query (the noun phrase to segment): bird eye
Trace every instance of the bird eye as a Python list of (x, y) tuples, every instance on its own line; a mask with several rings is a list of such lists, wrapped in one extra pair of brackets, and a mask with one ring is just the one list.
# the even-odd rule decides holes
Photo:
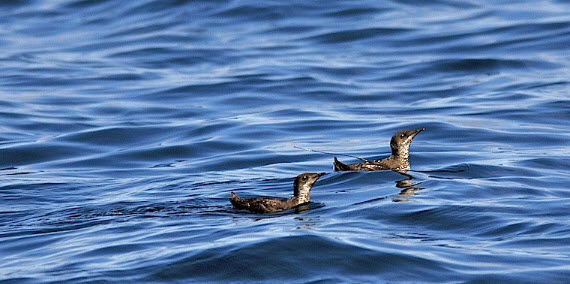
[(307, 179), (307, 176), (303, 176), (302, 179), (305, 180)]
[(400, 134), (400, 138), (404, 138), (406, 136), (403, 134), (404, 133)]

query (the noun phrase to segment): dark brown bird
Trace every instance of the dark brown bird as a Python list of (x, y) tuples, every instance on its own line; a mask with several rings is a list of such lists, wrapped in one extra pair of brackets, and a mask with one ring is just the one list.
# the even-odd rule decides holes
[(280, 198), (276, 198), (260, 197), (244, 199), (240, 198), (233, 192), (231, 192), (230, 203), (237, 209), (245, 209), (255, 213), (268, 213), (281, 211), (293, 208), (299, 205), (306, 203), (310, 201), (310, 191), (315, 182), (326, 173), (303, 173), (295, 178), (294, 185), (294, 194), (290, 199)]
[(425, 128), (421, 128), (417, 129), (400, 131), (393, 135), (390, 142), (391, 154), (389, 157), (383, 159), (371, 161), (366, 161), (362, 163), (344, 164), (334, 157), (334, 164), (333, 162), (334, 171), (367, 171), (390, 170), (401, 172), (405, 172), (410, 170), (409, 157), (409, 148), (414, 137), (419, 133), (425, 130)]

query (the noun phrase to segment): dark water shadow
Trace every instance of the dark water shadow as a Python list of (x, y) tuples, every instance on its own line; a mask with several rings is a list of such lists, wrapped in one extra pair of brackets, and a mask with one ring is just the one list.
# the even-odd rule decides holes
[(425, 189), (422, 187), (417, 187), (423, 182), (419, 181), (411, 181), (415, 179), (411, 174), (407, 173), (399, 172), (394, 172), (403, 176), (404, 178), (395, 181), (395, 187), (400, 189), (399, 193), (395, 195), (386, 195), (371, 199), (366, 200), (361, 202), (353, 203), (352, 206), (356, 206), (375, 202), (385, 200), (391, 198), (393, 202), (400, 202), (409, 201), (409, 197), (415, 195), (419, 191)]

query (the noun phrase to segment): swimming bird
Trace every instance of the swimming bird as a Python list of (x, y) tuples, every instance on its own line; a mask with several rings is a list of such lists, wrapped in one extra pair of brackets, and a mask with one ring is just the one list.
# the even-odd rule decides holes
[(295, 179), (293, 188), (294, 192), (292, 197), (288, 199), (282, 198), (260, 197), (242, 199), (233, 192), (231, 192), (230, 201), (233, 206), (237, 209), (245, 209), (255, 213), (269, 213), (281, 211), (293, 208), (299, 205), (309, 202), (310, 198), (310, 191), (315, 182), (326, 173), (304, 173), (299, 175)]
[(363, 163), (345, 164), (341, 162), (335, 157), (333, 165), (334, 171), (367, 171), (390, 170), (401, 172), (405, 172), (410, 170), (409, 157), (409, 148), (414, 137), (421, 132), (425, 130), (425, 128), (420, 128), (416, 129), (399, 131), (393, 135), (390, 142), (391, 154), (389, 157), (383, 159), (371, 161), (364, 161)]

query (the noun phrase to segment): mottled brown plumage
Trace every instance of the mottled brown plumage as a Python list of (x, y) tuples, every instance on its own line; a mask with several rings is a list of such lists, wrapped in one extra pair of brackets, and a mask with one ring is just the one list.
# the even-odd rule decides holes
[(268, 213), (281, 211), (293, 208), (299, 205), (309, 202), (310, 198), (310, 191), (314, 183), (318, 180), (320, 176), (324, 175), (326, 173), (304, 173), (296, 177), (294, 184), (294, 194), (290, 199), (280, 198), (274, 198), (260, 197), (244, 199), (240, 198), (233, 192), (231, 192), (230, 201), (233, 206), (237, 209), (244, 209), (256, 213)]
[(334, 171), (367, 171), (390, 170), (401, 172), (405, 172), (410, 170), (409, 157), (409, 148), (414, 137), (426, 128), (418, 128), (420, 129), (408, 130), (403, 130), (398, 132), (392, 136), (390, 144), (391, 150), (391, 155), (388, 157), (383, 159), (371, 161), (366, 161), (362, 163), (344, 164), (334, 157), (334, 164), (333, 162)]

